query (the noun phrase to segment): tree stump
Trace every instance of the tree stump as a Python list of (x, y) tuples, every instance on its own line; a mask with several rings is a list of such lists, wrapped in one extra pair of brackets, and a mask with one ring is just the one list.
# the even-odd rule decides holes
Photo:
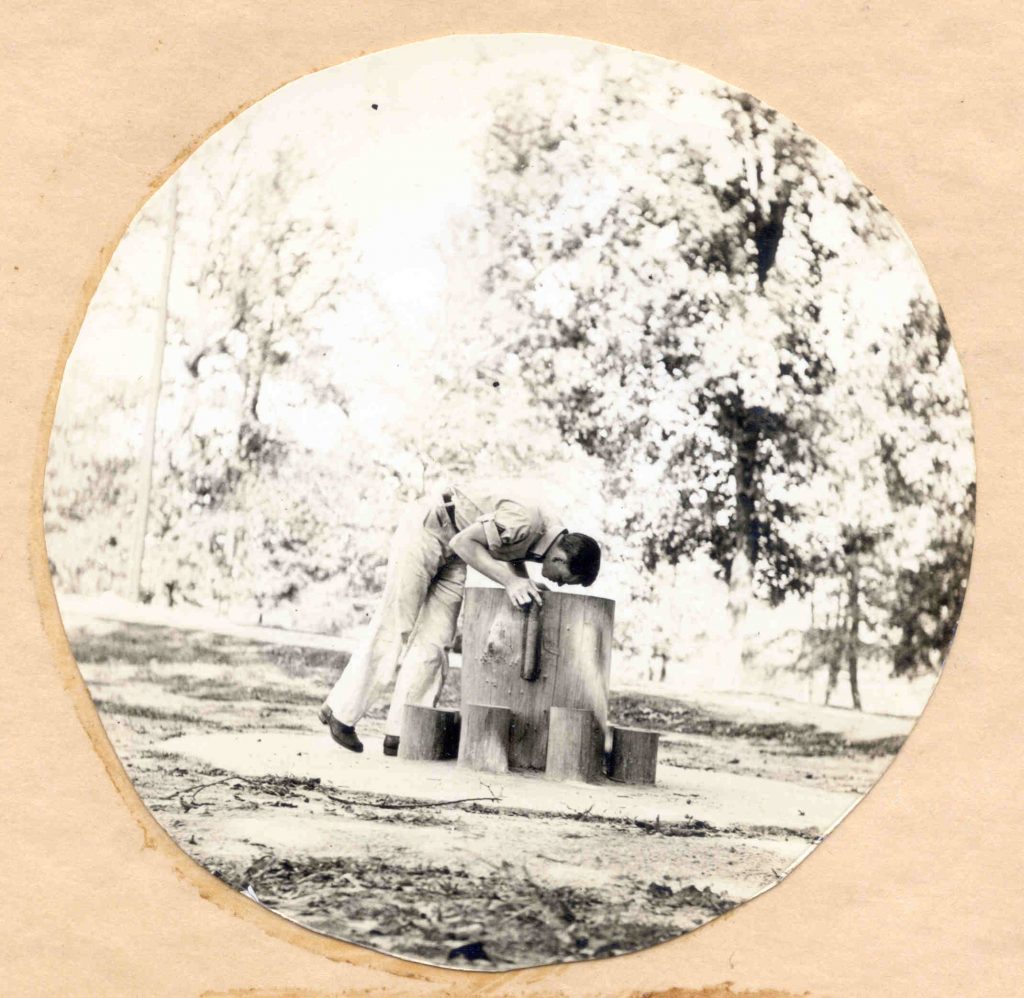
[(582, 782), (594, 782), (600, 777), (603, 752), (603, 735), (591, 710), (560, 707), (551, 707), (546, 759), (546, 774), (549, 778)]
[(615, 781), (632, 784), (655, 784), (659, 738), (658, 732), (632, 728), (622, 728), (613, 726), (611, 730), (612, 734), (612, 747), (608, 777)]
[(468, 703), (463, 702), (462, 727), (458, 753), (458, 766), (478, 770), (497, 773), (507, 772), (509, 768), (509, 754), (511, 711), (508, 707)]
[[(466, 705), (486, 703), (511, 709), (511, 742), (509, 748), (509, 764), (512, 768), (544, 770), (548, 743), (548, 712), (552, 706), (591, 710), (600, 725), (606, 724), (608, 687), (611, 659), (614, 601), (598, 597), (545, 591), (543, 607), (529, 614), (512, 606), (502, 588), (472, 587), (467, 590), (464, 613), (462, 678), (463, 742), (469, 736), (466, 725)], [(531, 646), (526, 631), (532, 617), (539, 631), (534, 679), (523, 679), (523, 650)]]
[(457, 711), (439, 709), (426, 706), (407, 704), (403, 713), (403, 720), (398, 752), (399, 758), (414, 760), (434, 760), (454, 758), (457, 754), (459, 738), (459, 715)]

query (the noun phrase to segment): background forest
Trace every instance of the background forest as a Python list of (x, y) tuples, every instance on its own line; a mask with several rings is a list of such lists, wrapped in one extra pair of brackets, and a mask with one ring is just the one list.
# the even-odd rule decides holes
[(523, 475), (545, 482), (575, 526), (603, 537), (609, 565), (595, 590), (618, 599), (613, 683), (771, 691), (876, 710), (920, 710), (952, 637), (968, 576), (974, 511), (972, 440), (963, 378), (943, 315), (909, 242), (888, 213), (830, 152), (755, 99), (681, 66), (587, 43), (509, 37), (480, 40), (473, 59), (450, 59), (447, 39), (417, 47), (402, 64), (373, 57), (299, 81), (247, 111), (203, 146), (146, 205), (131, 225), (99, 287), (65, 373), (47, 464), (44, 526), (57, 593), (206, 608), (234, 620), (345, 635), (357, 629), (381, 584), (387, 540), (401, 502), (446, 481)]

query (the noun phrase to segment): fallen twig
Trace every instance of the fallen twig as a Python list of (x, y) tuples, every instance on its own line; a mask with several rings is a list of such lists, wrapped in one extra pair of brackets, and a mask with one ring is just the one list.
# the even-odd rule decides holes
[(195, 785), (178, 790), (168, 795), (152, 798), (152, 800), (157, 801), (171, 800), (188, 793), (199, 792), (207, 788), (233, 780), (240, 779), (233, 776), (231, 777), (226, 777), (206, 783)]
[(393, 803), (351, 800), (338, 797), (325, 790), (320, 790), (322, 794), (332, 801), (353, 806), (362, 806), (397, 810), (449, 806), (465, 803), (487, 801), (500, 802), (501, 798), (494, 796), (472, 797), (441, 801), (419, 801), (407, 803)]
[(580, 819), (586, 818), (590, 816), (594, 806), (594, 802), (592, 802), (589, 807), (584, 810), (579, 810), (567, 804), (566, 807), (572, 813), (573, 817)]
[[(232, 782), (253, 782), (243, 777), (235, 776), (230, 776), (209, 782), (188, 787), (166, 796), (153, 799), (159, 801), (178, 799), (186, 811), (198, 806), (209, 806), (201, 803), (196, 799), (201, 792), (214, 786)], [(184, 799), (186, 794), (191, 794), (191, 800)]]
[(301, 787), (303, 793), (297, 793), (293, 788), (275, 783), (273, 777), (264, 779), (233, 775), (184, 788), (164, 797), (153, 798), (154, 802), (179, 799), (185, 810), (209, 804), (196, 801), (198, 795), (209, 788), (228, 783), (243, 783), (256, 790), (275, 796), (303, 796), (308, 793), (318, 793), (335, 803), (357, 807), (367, 807), (391, 810), (399, 810), (449, 806), (473, 802), (500, 802), (502, 798), (497, 796), (482, 796), (440, 801), (411, 801), (402, 803), (344, 798), (319, 785), (319, 781), (314, 785), (306, 784)]

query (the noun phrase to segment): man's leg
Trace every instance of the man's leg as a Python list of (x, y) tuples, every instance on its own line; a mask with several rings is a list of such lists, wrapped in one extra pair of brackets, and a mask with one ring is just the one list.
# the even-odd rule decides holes
[(354, 727), (380, 692), (393, 677), (402, 648), (414, 628), (431, 583), (442, 562), (443, 550), (438, 538), (424, 529), (422, 508), (418, 504), (405, 513), (392, 539), (389, 555), (386, 582), (380, 603), (368, 632), (325, 701), (334, 719), (344, 725)]
[(428, 591), (407, 651), (403, 658), (385, 727), (385, 734), (392, 740), (400, 735), (405, 703), (434, 706), (440, 693), (447, 671), (449, 651), (454, 641), (458, 616), (465, 590), (466, 564), (460, 560), (450, 560), (441, 570), (434, 579)]

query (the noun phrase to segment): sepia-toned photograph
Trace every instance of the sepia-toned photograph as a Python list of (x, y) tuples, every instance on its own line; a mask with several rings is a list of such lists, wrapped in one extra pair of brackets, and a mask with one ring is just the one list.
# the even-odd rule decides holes
[(46, 467), (44, 512), (48, 565), (68, 641), (107, 735), (144, 805), (186, 855), (254, 903), (311, 930), (415, 962), (483, 972), (628, 954), (690, 932), (781, 882), (884, 776), (938, 682), (966, 592), (974, 533), (975, 475), (970, 407), (952, 335), (920, 260), (898, 222), (831, 150), (755, 97), (683, 64), (577, 38), (515, 34), (447, 37), (375, 53), (289, 83), (211, 135), (149, 199), (126, 230), (92, 300), (62, 378)]

